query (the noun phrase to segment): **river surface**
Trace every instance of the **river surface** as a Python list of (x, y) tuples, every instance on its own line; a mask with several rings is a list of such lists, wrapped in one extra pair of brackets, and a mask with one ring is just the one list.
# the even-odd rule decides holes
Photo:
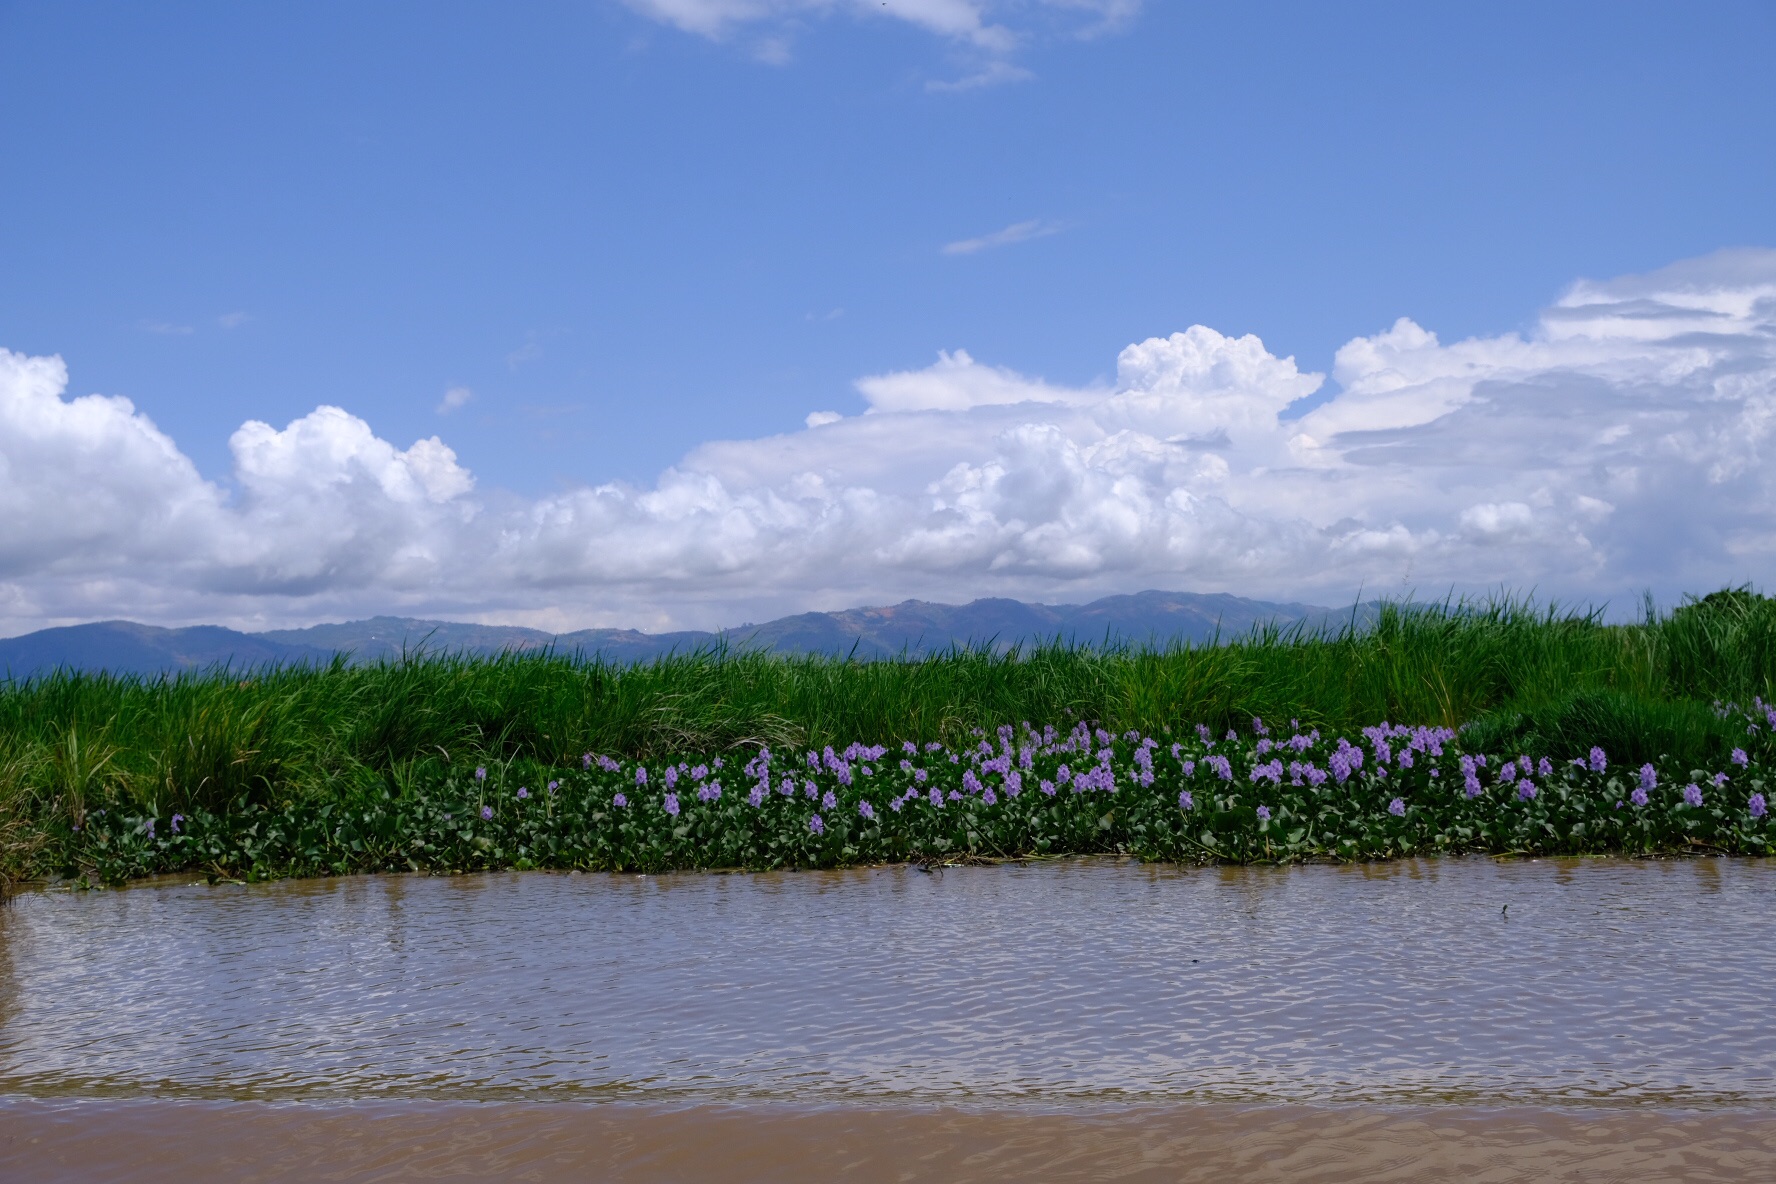
[[(236, 1133), (235, 1179), (321, 1177), (320, 1161), (251, 1158), (280, 1142), (413, 1166), (429, 1145), (438, 1174), (475, 1175), (473, 1150), (506, 1147), (485, 1178), (519, 1173), (580, 1140), (605, 1178), (682, 1178), (698, 1145), (735, 1169), (734, 1178), (792, 1177), (817, 1149), (874, 1146), (821, 1171), (850, 1179), (1017, 1178), (1035, 1158), (1059, 1179), (1066, 1161), (1091, 1165), (1081, 1179), (1110, 1172), (1114, 1147), (1132, 1158), (1129, 1178), (1188, 1179), (1192, 1138), (1259, 1156), (1243, 1170), (1258, 1179), (1282, 1147), (1312, 1144), (1321, 1174), (1285, 1178), (1384, 1178), (1387, 1167), (1456, 1168), (1470, 1152), (1488, 1164), (1543, 1146), (1524, 1179), (1635, 1146), (1619, 1178), (1752, 1179), (1776, 1169), (1776, 862), (1480, 859), (1285, 869), (1163, 867), (1111, 860), (921, 871), (887, 868), (767, 875), (532, 874), (293, 881), (267, 885), (165, 884), (108, 892), (30, 892), (0, 912), (0, 1165), (103, 1175), (97, 1147), (141, 1146), (128, 1133), (180, 1128)], [(728, 1159), (747, 1132), (788, 1159), (748, 1176)], [(127, 1161), (139, 1178), (179, 1178), (203, 1167)], [(1374, 1146), (1338, 1176), (1339, 1131)], [(950, 1147), (925, 1176), (906, 1166), (907, 1149)]]

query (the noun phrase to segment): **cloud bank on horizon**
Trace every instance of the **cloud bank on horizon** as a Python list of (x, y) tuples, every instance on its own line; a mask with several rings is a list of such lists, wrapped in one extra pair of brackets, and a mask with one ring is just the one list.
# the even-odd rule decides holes
[[(1674, 595), (1770, 576), (1776, 555), (1776, 265), (1776, 250), (1740, 249), (1682, 262), (1646, 275), (1575, 283), (1526, 333), (1445, 343), (1408, 318), (1338, 350), (1330, 380), (1270, 353), (1256, 336), (1231, 338), (1203, 325), (1126, 346), (1109, 384), (1060, 387), (950, 351), (927, 369), (861, 378), (862, 415), (812, 414), (806, 431), (700, 445), (646, 489), (610, 482), (529, 500), (482, 489), (438, 436), (398, 449), (345, 409), (324, 405), (281, 429), (253, 420), (232, 434), (233, 483), (207, 481), (179, 447), (124, 397), (68, 396), (63, 360), (0, 351), (0, 624), (8, 632), (102, 617), (272, 625), (398, 611), (567, 626), (732, 624), (745, 616), (921, 596), (1074, 599), (1153, 586), (1338, 602), (1358, 592), (1529, 590), (1570, 598)], [(1301, 415), (1290, 408), (1316, 393), (1325, 397)]]

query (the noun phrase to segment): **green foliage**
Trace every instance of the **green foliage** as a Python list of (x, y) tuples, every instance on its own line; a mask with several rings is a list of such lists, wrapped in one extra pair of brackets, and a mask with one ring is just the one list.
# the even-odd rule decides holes
[(744, 766), (714, 758), (648, 764), (587, 756), (578, 767), (556, 770), (529, 760), (494, 766), (434, 765), (398, 792), (316, 798), (276, 809), (250, 804), (228, 813), (152, 814), (93, 812), (86, 830), (52, 835), (55, 869), (93, 882), (183, 869), (229, 879), (396, 870), (774, 868), (1120, 853), (1167, 861), (1295, 862), (1471, 852), (1530, 854), (1772, 853), (1776, 832), (1767, 810), (1775, 745), (1757, 716), (1734, 717), (1748, 745), (1715, 769), (1686, 769), (1668, 761), (1638, 769), (1610, 762), (1600, 750), (1558, 763), (1495, 753), (1484, 761), (1459, 750), (1452, 729), (1370, 728), (1353, 743), (1318, 732), (1177, 741), (1077, 727), (1069, 734), (1000, 731), (969, 746), (849, 747), (781, 756), (761, 749)]
[(380, 664), (209, 671), (171, 679), (59, 673), (0, 689), (0, 875), (23, 876), (46, 866), (42, 835), (81, 825), (93, 810), (130, 818), (209, 817), (229, 829), (242, 819), (338, 818), (430, 792), (466, 767), (574, 767), (587, 750), (654, 762), (674, 753), (749, 754), (763, 745), (782, 751), (871, 740), (958, 743), (974, 729), (1029, 720), (1067, 728), (1081, 719), (1155, 735), (1204, 723), (1218, 734), (1257, 715), (1345, 733), (1384, 720), (1466, 728), (1470, 750), (1569, 754), (1599, 743), (1618, 761), (1668, 761), (1684, 767), (1719, 767), (1738, 726), (1716, 705), (1776, 699), (1776, 600), (1730, 588), (1627, 625), (1507, 598), (1484, 604), (1384, 605), (1371, 625), (1324, 632), (1270, 628), (1220, 644), (1159, 650), (1041, 645), (1000, 653), (981, 648), (881, 663), (712, 649), (627, 667), (565, 655), (412, 655)]

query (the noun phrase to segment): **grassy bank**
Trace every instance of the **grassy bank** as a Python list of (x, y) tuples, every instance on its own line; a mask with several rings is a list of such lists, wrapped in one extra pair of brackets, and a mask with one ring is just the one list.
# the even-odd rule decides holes
[[(1431, 850), (1763, 850), (1764, 821), (1747, 812), (1769, 764), (1770, 723), (1759, 704), (1776, 699), (1776, 601), (1739, 591), (1626, 626), (1518, 603), (1384, 611), (1374, 628), (1326, 637), (1269, 631), (1224, 645), (1163, 651), (1040, 647), (1007, 655), (967, 650), (915, 661), (862, 663), (717, 651), (624, 668), (562, 656), (424, 657), (384, 665), (222, 672), (160, 681), (62, 674), (0, 691), (0, 854), (7, 876), (83, 875), (100, 880), (181, 868), (226, 875), (495, 866), (764, 866), (976, 854), (1125, 850), (1158, 858), (1348, 858)], [(1530, 757), (1533, 797), (1497, 775), (1517, 755)], [(1330, 763), (1340, 740), (1369, 754), (1342, 778)], [(752, 805), (757, 761), (769, 747), (771, 787)], [(1115, 784), (1075, 791), (1082, 760)], [(1641, 766), (1653, 766), (1648, 807), (1622, 806), (1642, 784)], [(1276, 740), (1294, 741), (1275, 779), (1268, 773)], [(1419, 731), (1374, 733), (1381, 720), (1406, 721)], [(1705, 805), (1681, 800), (1693, 781)], [(832, 746), (849, 782), (822, 754)], [(719, 780), (721, 797), (694, 796)]]

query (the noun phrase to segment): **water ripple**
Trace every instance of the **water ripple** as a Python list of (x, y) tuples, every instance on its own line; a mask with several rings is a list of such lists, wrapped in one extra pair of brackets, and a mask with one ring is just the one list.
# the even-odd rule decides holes
[(341, 1097), (1090, 1098), (1327, 1101), (1654, 1100), (1695, 1106), (1776, 1102), (1776, 1054), (1768, 984), (1776, 979), (1776, 866), (1766, 861), (1525, 861), (1470, 859), (1357, 867), (1185, 869), (1103, 861), (922, 872), (907, 867), (776, 875), (374, 877), (239, 887), (189, 885), (22, 896), (0, 916), (0, 1092), (51, 1095), (155, 1093), (214, 1098)]

